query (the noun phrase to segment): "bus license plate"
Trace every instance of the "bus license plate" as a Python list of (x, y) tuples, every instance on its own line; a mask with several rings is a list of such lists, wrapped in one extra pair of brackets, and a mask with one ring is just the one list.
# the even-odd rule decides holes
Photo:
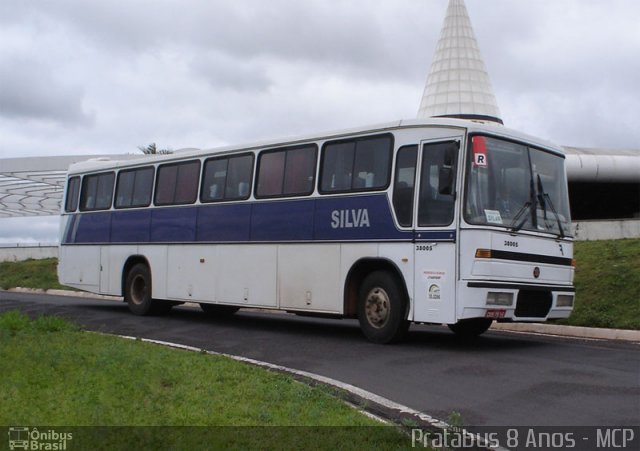
[(504, 309), (489, 309), (488, 311), (487, 309), (485, 316), (486, 318), (499, 319), (504, 318), (506, 314), (506, 310)]

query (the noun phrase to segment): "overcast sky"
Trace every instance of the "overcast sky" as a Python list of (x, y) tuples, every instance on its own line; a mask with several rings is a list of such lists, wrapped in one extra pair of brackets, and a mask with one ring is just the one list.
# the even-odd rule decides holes
[[(3, 0), (0, 4), (0, 157), (136, 152), (137, 146), (156, 142), (160, 148), (213, 147), (415, 117), (449, 0), (90, 0)], [(465, 0), (506, 126), (563, 144), (588, 147), (639, 147), (640, 137), (640, 0)], [(0, 239), (11, 236), (6, 224), (0, 227)], [(55, 229), (47, 234), (55, 240)]]

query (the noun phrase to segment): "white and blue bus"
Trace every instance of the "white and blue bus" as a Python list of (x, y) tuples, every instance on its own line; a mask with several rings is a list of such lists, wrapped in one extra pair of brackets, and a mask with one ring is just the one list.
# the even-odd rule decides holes
[(405, 121), (290, 140), (214, 150), (195, 150), (125, 161), (88, 161), (70, 166), (62, 212), (58, 273), (61, 284), (100, 294), (123, 296), (133, 314), (143, 315), (164, 312), (179, 303), (196, 302), (209, 314), (230, 314), (243, 307), (276, 309), (294, 313), (358, 319), (364, 335), (373, 342), (386, 343), (401, 339), (411, 323), (446, 324), (460, 336), (476, 336), (487, 330), (493, 321), (542, 321), (569, 316), (574, 304), (574, 264), (564, 155), (558, 147), (502, 127), (452, 119)]

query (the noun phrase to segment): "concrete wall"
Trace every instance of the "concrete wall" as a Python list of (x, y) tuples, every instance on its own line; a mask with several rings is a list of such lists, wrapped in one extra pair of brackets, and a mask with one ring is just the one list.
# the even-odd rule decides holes
[(57, 243), (34, 243), (24, 244), (20, 243), (18, 244), (0, 244), (0, 262), (11, 261), (21, 261), (31, 259), (43, 259), (47, 258), (58, 257), (58, 250)]
[(599, 221), (580, 221), (572, 223), (572, 228), (575, 238), (583, 241), (634, 238), (640, 238), (640, 220), (621, 220)]

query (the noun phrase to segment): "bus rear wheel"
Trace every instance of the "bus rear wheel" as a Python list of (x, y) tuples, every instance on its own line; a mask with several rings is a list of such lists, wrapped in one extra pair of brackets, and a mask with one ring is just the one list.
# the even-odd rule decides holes
[(133, 266), (127, 274), (125, 284), (124, 297), (131, 312), (141, 316), (167, 313), (173, 305), (169, 302), (158, 301), (152, 298), (151, 272), (148, 266), (142, 263), (138, 263)]
[(449, 329), (453, 331), (459, 338), (470, 339), (479, 336), (488, 330), (492, 323), (492, 319), (482, 318), (472, 318), (458, 321), (457, 323), (448, 325)]
[(358, 308), (358, 317), (361, 328), (365, 336), (374, 343), (384, 344), (397, 342), (403, 339), (409, 329), (409, 323), (407, 319), (408, 305), (407, 299), (396, 278), (390, 273), (386, 271), (374, 271), (364, 279), (359, 291)]

